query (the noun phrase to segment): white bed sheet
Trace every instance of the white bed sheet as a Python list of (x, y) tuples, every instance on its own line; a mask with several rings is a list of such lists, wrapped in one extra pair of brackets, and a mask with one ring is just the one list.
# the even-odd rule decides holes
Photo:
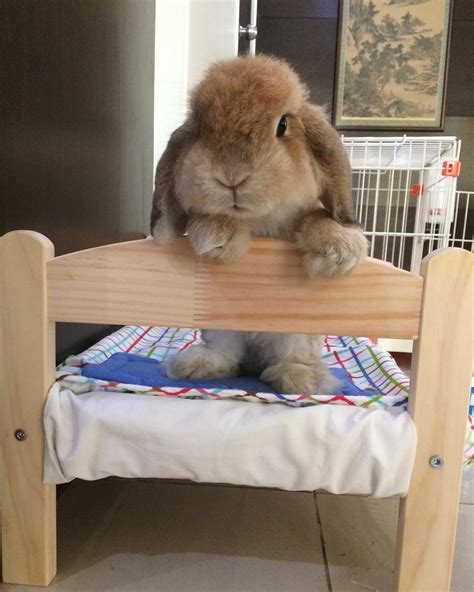
[(277, 404), (267, 405), (228, 400), (192, 400), (99, 391), (78, 395), (55, 384), (49, 393), (44, 418), (46, 437), (44, 480), (48, 483), (64, 483), (76, 478), (92, 480), (108, 477), (189, 479), (196, 482), (219, 483), (309, 491), (322, 490), (339, 494), (354, 494), (381, 497), (405, 495), (408, 489), (416, 448), (416, 429), (408, 413), (398, 408), (374, 409), (335, 405), (322, 405), (300, 408)]

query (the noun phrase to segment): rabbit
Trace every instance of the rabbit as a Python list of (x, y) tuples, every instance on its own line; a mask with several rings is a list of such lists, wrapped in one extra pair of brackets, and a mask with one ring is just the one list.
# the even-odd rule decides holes
[[(270, 56), (259, 55), (255, 57), (241, 57), (213, 64), (192, 92), (186, 121), (173, 133), (157, 167), (151, 219), (151, 233), (156, 243), (165, 244), (185, 234), (197, 255), (213, 258), (225, 263), (233, 262), (248, 252), (250, 236), (271, 237), (295, 241), (302, 252), (303, 264), (310, 279), (319, 276), (334, 277), (350, 272), (367, 254), (367, 241), (355, 219), (351, 195), (351, 172), (350, 165), (337, 132), (330, 124), (323, 109), (308, 102), (308, 91), (288, 63)], [(329, 393), (337, 387), (337, 381), (323, 363), (320, 355), (322, 340), (320, 336), (206, 330), (202, 332), (202, 342), (166, 360), (164, 367), (168, 376), (175, 378), (216, 378), (244, 373), (256, 375), (281, 393)]]

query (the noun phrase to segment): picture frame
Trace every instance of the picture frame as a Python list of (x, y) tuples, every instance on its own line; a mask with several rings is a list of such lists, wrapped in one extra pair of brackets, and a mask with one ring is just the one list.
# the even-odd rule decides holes
[(337, 129), (382, 130), (442, 130), (444, 125), (446, 87), (453, 4), (453, 0), (339, 0), (339, 26), (333, 114), (333, 123)]

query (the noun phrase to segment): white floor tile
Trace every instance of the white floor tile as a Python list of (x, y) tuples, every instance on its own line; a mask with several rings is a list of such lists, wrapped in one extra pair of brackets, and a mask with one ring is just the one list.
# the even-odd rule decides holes
[(474, 505), (461, 505), (459, 514), (458, 523), (451, 587), (451, 592), (472, 592), (474, 589)]
[[(398, 500), (375, 500), (367, 498), (332, 496), (317, 494), (318, 504), (329, 567), (330, 580), (333, 592), (347, 592), (366, 591), (389, 592), (391, 588), (398, 512)], [(451, 592), (474, 592), (474, 505), (463, 505), (460, 508), (453, 569)]]
[[(58, 521), (59, 527), (58, 576), (50, 589), (54, 591), (177, 592), (327, 592), (327, 585), (320, 536), (312, 494), (290, 493), (261, 490), (109, 480), (95, 483), (73, 482), (60, 499)], [(42, 589), (3, 585), (2, 592), (34, 592)]]
[(399, 501), (395, 499), (374, 499), (351, 496), (335, 496), (318, 493), (317, 497), (323, 535), (329, 567), (330, 580), (333, 592), (371, 591), (388, 592), (391, 588)]
[(463, 477), (461, 487), (461, 496), (460, 500), (462, 504), (469, 504), (474, 505), (474, 468), (471, 468), (463, 473)]

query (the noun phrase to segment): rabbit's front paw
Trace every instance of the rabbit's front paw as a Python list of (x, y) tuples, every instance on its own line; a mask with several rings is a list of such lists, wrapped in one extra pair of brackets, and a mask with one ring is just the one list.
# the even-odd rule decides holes
[(211, 257), (217, 259), (223, 262), (231, 262), (236, 260), (244, 255), (248, 251), (250, 242), (250, 231), (248, 227), (239, 222), (223, 216), (198, 216), (191, 219), (187, 229), (188, 239), (193, 249), (197, 255)]
[(273, 387), (278, 392), (284, 394), (321, 394), (319, 395), (334, 393), (341, 385), (341, 381), (330, 373), (329, 369), (322, 363), (309, 364), (294, 362), (282, 362), (266, 368), (259, 378)]
[(341, 225), (332, 220), (324, 220), (324, 224), (319, 224), (319, 228), (314, 229), (304, 224), (296, 237), (298, 246), (304, 251), (303, 263), (309, 277), (313, 278), (318, 276), (333, 277), (341, 276), (349, 272), (354, 268), (367, 256), (368, 248), (368, 241), (358, 228)]
[(320, 252), (306, 251), (303, 257), (303, 263), (307, 273), (310, 278), (321, 277), (335, 277), (344, 275), (348, 273), (358, 265), (367, 253), (366, 242), (364, 238), (365, 244), (358, 244), (355, 251), (353, 247), (345, 248), (340, 245), (327, 245), (322, 248)]
[(162, 364), (165, 373), (169, 378), (182, 379), (207, 379), (234, 376), (238, 373), (238, 364), (231, 359), (209, 348), (204, 344), (197, 344), (173, 356), (168, 357)]

